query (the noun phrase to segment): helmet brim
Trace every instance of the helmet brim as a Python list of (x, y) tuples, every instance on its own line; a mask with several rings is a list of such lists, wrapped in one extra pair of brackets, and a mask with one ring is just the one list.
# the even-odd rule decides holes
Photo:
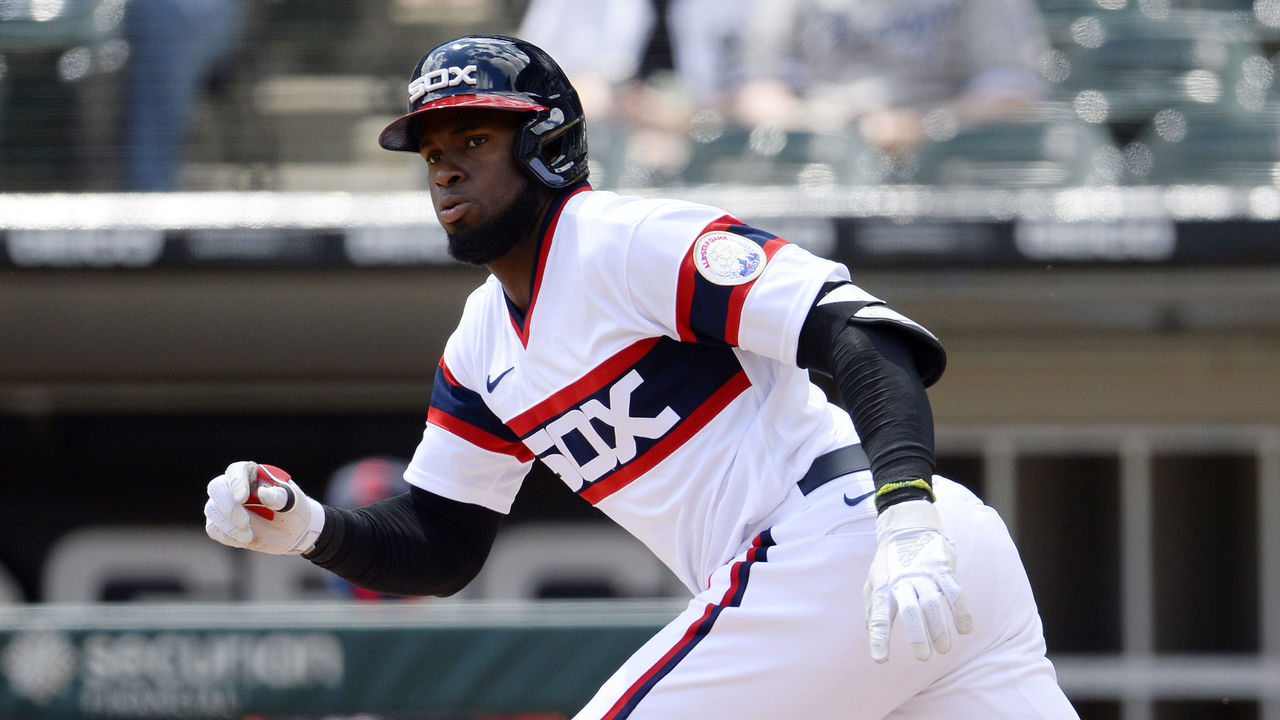
[(523, 98), (494, 94), (462, 94), (443, 97), (425, 104), (390, 123), (379, 135), (379, 145), (384, 149), (398, 151), (419, 152), (419, 139), (410, 132), (416, 119), (429, 111), (454, 107), (481, 107), (502, 110), (525, 112), (545, 111), (547, 107)]

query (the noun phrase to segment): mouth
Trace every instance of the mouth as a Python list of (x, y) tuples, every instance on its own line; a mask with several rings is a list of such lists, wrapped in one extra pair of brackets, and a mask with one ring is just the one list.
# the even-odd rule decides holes
[(440, 220), (445, 223), (456, 223), (465, 215), (471, 205), (470, 201), (459, 198), (447, 198), (440, 203), (437, 213)]

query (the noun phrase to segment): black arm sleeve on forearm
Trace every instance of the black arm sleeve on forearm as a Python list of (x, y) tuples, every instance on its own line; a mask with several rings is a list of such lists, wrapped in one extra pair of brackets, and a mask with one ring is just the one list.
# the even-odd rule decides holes
[[(893, 326), (851, 322), (846, 314), (814, 307), (801, 330), (799, 365), (833, 377), (845, 406), (850, 413), (871, 463), (876, 487), (892, 482), (919, 478), (929, 483), (935, 467), (933, 418), (930, 405), (905, 332)], [(904, 500), (929, 498), (929, 493), (921, 488), (907, 487), (877, 497), (877, 507), (883, 508)]]
[(359, 586), (381, 593), (420, 596), (430, 595), (445, 596), (458, 592), (477, 575), (488, 555), (502, 521), (503, 514), (476, 505), (454, 501), (413, 486), (407, 493), (350, 511), (325, 505), (325, 524), (314, 549), (304, 556), (316, 564)]

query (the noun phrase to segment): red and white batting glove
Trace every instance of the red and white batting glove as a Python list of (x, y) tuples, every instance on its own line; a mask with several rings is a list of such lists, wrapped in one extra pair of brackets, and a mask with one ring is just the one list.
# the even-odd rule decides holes
[(230, 465), (223, 474), (210, 481), (207, 490), (209, 499), (205, 505), (206, 531), (211, 538), (225, 545), (273, 554), (300, 554), (313, 549), (324, 523), (324, 511), (321, 504), (305, 495), (287, 473), (273, 466), (241, 461)]
[(935, 504), (925, 500), (912, 500), (893, 505), (885, 509), (877, 519), (878, 545), (864, 589), (871, 657), (880, 664), (889, 659), (889, 639), (894, 619), (901, 618), (906, 638), (918, 660), (928, 660), (934, 652), (945, 653), (952, 647), (948, 620), (961, 635), (972, 631), (972, 622), (963, 591), (955, 576), (956, 558), (954, 547), (941, 531), (940, 519)]

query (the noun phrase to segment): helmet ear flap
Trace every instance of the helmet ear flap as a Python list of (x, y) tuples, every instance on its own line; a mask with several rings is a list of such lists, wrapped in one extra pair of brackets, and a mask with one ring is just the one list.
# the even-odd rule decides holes
[(537, 113), (522, 129), (515, 149), (517, 161), (529, 170), (535, 179), (549, 187), (558, 188), (565, 187), (586, 177), (586, 146), (585, 127), (581, 115), (571, 118), (558, 106)]

